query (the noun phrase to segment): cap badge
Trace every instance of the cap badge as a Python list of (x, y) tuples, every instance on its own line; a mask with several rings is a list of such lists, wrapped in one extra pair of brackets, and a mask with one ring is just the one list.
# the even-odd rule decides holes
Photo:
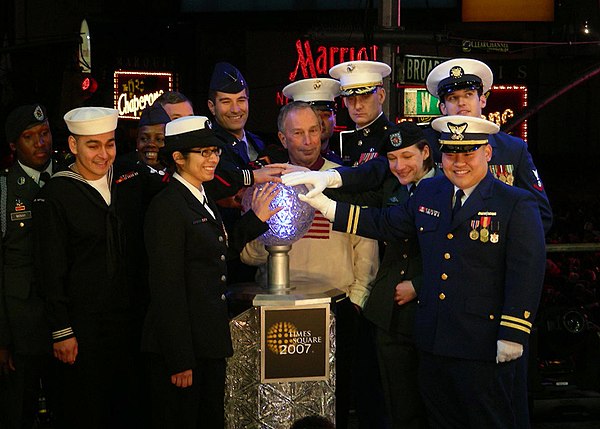
[(524, 318), (527, 319), (530, 317), (531, 313), (528, 311), (524, 311)]
[(461, 78), (464, 74), (464, 70), (462, 67), (458, 66), (455, 66), (450, 69), (449, 76), (456, 79)]
[[(229, 73), (225, 71), (224, 73), (229, 77), (230, 77), (233, 82), (237, 82), (238, 79), (236, 77)], [(242, 84), (244, 83), (242, 82), (241, 82)]]
[(346, 68), (348, 73), (352, 73), (355, 68), (355, 65), (353, 64), (348, 64)]
[(38, 121), (42, 121), (46, 118), (44, 118), (44, 113), (41, 107), (41, 106), (38, 105), (34, 110), (33, 114), (36, 120)]
[(401, 132), (397, 132), (390, 135), (390, 143), (391, 143), (393, 147), (397, 147), (401, 146), (402, 142), (402, 139)]
[(317, 90), (321, 88), (322, 84), (320, 80), (316, 80), (314, 83), (313, 88), (315, 90)]
[(453, 140), (457, 140), (461, 141), (465, 138), (463, 134), (466, 130), (469, 124), (465, 123), (459, 124), (447, 123), (448, 128), (452, 134), (451, 139)]

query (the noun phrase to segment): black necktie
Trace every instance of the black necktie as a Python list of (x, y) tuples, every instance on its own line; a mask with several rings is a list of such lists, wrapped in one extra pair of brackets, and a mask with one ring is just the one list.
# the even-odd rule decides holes
[(49, 181), (51, 176), (50, 175), (47, 171), (43, 171), (45, 172), (41, 172), (40, 175), (38, 183), (40, 187), (44, 185)]
[(417, 185), (418, 184), (414, 183), (410, 186), (409, 192), (408, 190), (409, 194), (409, 198), (410, 197), (413, 195), (416, 190)]
[(455, 202), (452, 211), (452, 215), (453, 219), (455, 218), (457, 213), (460, 209), (462, 206), (462, 197), (465, 195), (463, 190), (462, 189), (458, 189), (455, 194)]

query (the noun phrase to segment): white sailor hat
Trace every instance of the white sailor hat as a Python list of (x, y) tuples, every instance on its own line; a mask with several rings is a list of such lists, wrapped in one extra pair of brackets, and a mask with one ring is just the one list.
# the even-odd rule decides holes
[(490, 90), (493, 83), (493, 75), (491, 69), (484, 63), (475, 59), (461, 58), (457, 58), (442, 63), (432, 69), (427, 78), (426, 82), (427, 90), (433, 95), (443, 100), (444, 96), (456, 90), (463, 89), (481, 89), (484, 94)]
[(339, 64), (331, 68), (329, 71), (330, 76), (340, 81), (341, 96), (350, 96), (371, 93), (375, 91), (377, 87), (383, 85), (383, 78), (387, 76), (391, 73), (391, 67), (384, 63), (371, 61), (352, 61)]
[(318, 109), (325, 109), (334, 110), (335, 106), (335, 98), (340, 95), (340, 81), (328, 78), (311, 78), (297, 81), (290, 84), (283, 88), (283, 95), (295, 101), (302, 101), (307, 102)]
[(488, 136), (499, 132), (499, 126), (492, 122), (478, 117), (473, 117), (458, 115), (444, 116), (434, 119), (431, 124), (433, 129), (441, 133), (439, 140), (441, 152), (454, 153), (471, 152), (488, 143)]
[(214, 146), (223, 148), (223, 143), (215, 135), (212, 129), (210, 120), (204, 116), (187, 116), (178, 118), (166, 124), (165, 129), (165, 144), (160, 150), (161, 153), (171, 153), (177, 151), (185, 151), (193, 148)]
[(98, 135), (113, 131), (117, 128), (118, 115), (118, 111), (112, 108), (96, 107), (80, 107), (67, 112), (64, 116), (64, 120), (69, 130), (72, 134), (85, 136), (90, 135)]

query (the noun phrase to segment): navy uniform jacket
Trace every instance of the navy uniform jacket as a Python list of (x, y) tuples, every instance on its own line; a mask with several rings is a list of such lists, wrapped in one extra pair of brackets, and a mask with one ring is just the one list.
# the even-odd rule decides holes
[(1, 196), (6, 205), (5, 221), (5, 234), (2, 239), (1, 256), (2, 277), (0, 281), (0, 346), (12, 345), (14, 351), (26, 354), (41, 354), (50, 352), (49, 329), (45, 316), (43, 302), (39, 294), (39, 286), (33, 264), (34, 258), (32, 233), (33, 227), (32, 207), (34, 198), (40, 190), (39, 185), (16, 163), (6, 171), (6, 194)]
[[(217, 138), (224, 143), (223, 151), (215, 173), (215, 177), (212, 181), (204, 183), (204, 188), (206, 193), (216, 200), (232, 196), (236, 194), (238, 190), (245, 186), (251, 186), (253, 183), (253, 177), (252, 170), (260, 166), (254, 167), (246, 162), (240, 154), (240, 150), (238, 139), (230, 133), (223, 129), (218, 124), (214, 124), (214, 130)], [(265, 143), (255, 134), (245, 131), (246, 140), (255, 149), (260, 159), (265, 149)]]
[[(143, 219), (143, 206), (138, 204), (136, 209), (127, 206), (142, 201), (138, 186), (132, 186), (142, 177), (134, 175), (119, 176), (111, 183), (111, 204), (107, 205), (98, 191), (87, 183), (80, 175), (69, 170), (56, 174), (41, 190), (34, 203), (34, 236), (37, 248), (36, 268), (42, 280), (41, 290), (46, 301), (47, 313), (54, 341), (60, 341), (76, 336), (80, 349), (112, 348), (138, 339), (138, 320), (141, 303), (139, 285), (133, 282), (133, 271), (138, 272), (138, 267), (132, 264), (135, 245), (141, 241), (141, 236), (130, 227)], [(108, 174), (112, 180), (112, 168)], [(138, 344), (130, 344), (135, 349)]]
[(349, 166), (360, 165), (378, 156), (384, 143), (388, 128), (393, 125), (384, 114), (381, 114), (373, 123), (366, 127), (349, 132), (344, 132), (340, 133), (340, 153), (342, 157), (344, 165)]
[(208, 203), (216, 218), (212, 217), (206, 209), (178, 179), (171, 179), (169, 185), (154, 198), (147, 212), (145, 226), (145, 238), (149, 261), (149, 278), (151, 301), (145, 323), (142, 342), (142, 350), (159, 354), (164, 357), (167, 367), (172, 374), (195, 368), (199, 358), (222, 358), (233, 355), (229, 328), (227, 304), (225, 300), (227, 273), (226, 258), (234, 255), (238, 255), (245, 244), (267, 230), (267, 224), (260, 221), (252, 211), (245, 214), (227, 236), (216, 204), (209, 198)]
[[(421, 350), (438, 355), (458, 358), (493, 361), (496, 356), (496, 340), (502, 339), (525, 344), (530, 333), (542, 288), (545, 266), (545, 246), (543, 230), (536, 201), (529, 192), (505, 185), (488, 173), (466, 201), (455, 219), (451, 220), (451, 203), (454, 190), (450, 181), (444, 176), (422, 181), (413, 197), (406, 204), (384, 210), (366, 209), (342, 203), (337, 206), (334, 229), (383, 240), (417, 237), (423, 258), (423, 284), (418, 299), (418, 308), (415, 323), (415, 341)], [(488, 219), (489, 241), (473, 240), (470, 235), (474, 222)], [(498, 233), (496, 243), (491, 239), (493, 233)], [(481, 234), (481, 224), (475, 226)]]
[[(528, 190), (532, 193), (537, 200), (545, 233), (549, 231), (552, 224), (552, 210), (542, 182), (536, 167), (527, 148), (527, 144), (521, 139), (510, 135), (504, 132), (500, 132), (489, 136), (489, 143), (492, 148), (492, 157), (488, 164), (491, 172), (497, 178), (512, 186)], [(439, 133), (429, 127), (423, 131), (432, 149), (434, 162), (441, 163), (441, 153), (439, 149)]]

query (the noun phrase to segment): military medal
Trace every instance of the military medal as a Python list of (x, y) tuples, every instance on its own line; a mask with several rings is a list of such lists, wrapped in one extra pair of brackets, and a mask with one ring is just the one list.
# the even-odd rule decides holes
[(472, 220), (471, 223), (471, 227), (472, 229), (469, 234), (470, 239), (475, 241), (476, 240), (479, 238), (479, 233), (477, 229), (479, 225), (479, 221), (477, 220)]
[(507, 184), (511, 186), (513, 186), (514, 182), (514, 178), (513, 171), (514, 170), (513, 165), (508, 165), (506, 166), (507, 172)]
[(482, 242), (487, 242), (489, 239), (489, 231), (487, 227), (489, 226), (491, 220), (491, 216), (483, 216), (481, 217), (481, 221), (480, 240)]
[[(499, 239), (499, 222), (492, 222), (492, 226), (490, 227), (493, 231), (490, 235), (490, 242), (495, 244), (498, 243)], [(495, 228), (494, 226), (495, 223)]]

